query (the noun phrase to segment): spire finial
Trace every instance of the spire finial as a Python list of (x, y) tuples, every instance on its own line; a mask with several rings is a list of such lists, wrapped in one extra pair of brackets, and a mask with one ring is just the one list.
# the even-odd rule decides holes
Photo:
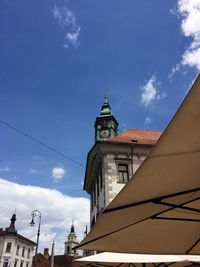
[(100, 115), (103, 116), (112, 115), (111, 110), (111, 108), (108, 101), (107, 91), (105, 89), (104, 102), (102, 106)]
[(106, 88), (105, 90), (104, 103), (108, 103), (108, 96)]
[(71, 229), (70, 230), (70, 234), (75, 234), (74, 220), (73, 218), (72, 220)]
[(74, 220), (73, 218), (72, 223), (69, 235), (68, 236), (68, 242), (71, 241), (76, 240), (76, 236), (74, 224)]

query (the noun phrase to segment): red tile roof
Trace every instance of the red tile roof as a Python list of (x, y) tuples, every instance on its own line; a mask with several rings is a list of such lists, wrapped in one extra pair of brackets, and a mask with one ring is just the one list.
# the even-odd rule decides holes
[(36, 243), (29, 239), (17, 233), (17, 231), (13, 233), (8, 232), (6, 228), (4, 231), (1, 227), (0, 230), (0, 236), (15, 236), (24, 241), (29, 243), (30, 244), (35, 246), (36, 244)]
[(70, 267), (72, 264), (72, 262), (75, 258), (72, 256), (70, 256), (66, 254), (62, 255), (55, 255), (54, 258), (55, 263), (60, 267)]
[[(55, 255), (54, 258), (54, 267), (70, 267), (72, 266), (72, 262), (75, 258), (71, 256), (64, 254), (66, 255)], [(48, 259), (42, 254), (40, 253), (37, 254), (37, 259), (39, 264), (37, 265), (40, 267), (51, 267), (51, 257), (50, 255)], [(35, 259), (35, 255), (33, 258), (33, 263)]]
[[(38, 266), (41, 267), (51, 267), (51, 263), (50, 259), (46, 259), (45, 256), (40, 253), (38, 253), (37, 256)], [(31, 266), (34, 266), (35, 256), (33, 258), (33, 265)], [(54, 265), (54, 267), (59, 267), (56, 265)]]
[(134, 129), (129, 129), (118, 135), (117, 136), (110, 138), (106, 141), (110, 142), (129, 143), (141, 144), (148, 145), (154, 145), (158, 140), (162, 133), (161, 131), (156, 130), (152, 130)]

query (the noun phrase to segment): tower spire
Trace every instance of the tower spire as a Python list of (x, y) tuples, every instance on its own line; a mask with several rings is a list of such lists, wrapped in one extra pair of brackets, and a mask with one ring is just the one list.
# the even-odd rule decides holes
[(95, 127), (95, 142), (100, 141), (106, 141), (108, 138), (113, 137), (117, 135), (118, 123), (111, 111), (111, 109), (110, 105), (108, 101), (108, 97), (106, 92), (105, 92), (103, 105), (102, 105), (100, 114), (96, 119), (94, 127)]
[(106, 88), (105, 90), (104, 103), (107, 102), (108, 102), (108, 96)]
[(72, 223), (69, 235), (68, 236), (68, 241), (72, 241), (70, 240), (76, 241), (76, 237), (77, 237), (75, 233), (75, 229), (74, 224), (72, 219)]
[(74, 248), (78, 243), (77, 240), (76, 232), (75, 234), (74, 220), (72, 220), (72, 224), (71, 226), (70, 233), (68, 235), (68, 239), (65, 243), (65, 254), (74, 255), (76, 255), (76, 250), (72, 248)]
[(6, 228), (7, 232), (15, 234), (16, 232), (17, 234), (17, 232), (15, 228), (15, 221), (17, 220), (16, 217), (16, 213), (14, 213), (11, 218), (10, 221), (11, 221), (10, 225), (7, 229)]
[(104, 102), (102, 106), (100, 116), (105, 116), (112, 115), (111, 108), (109, 104), (108, 99), (107, 93), (105, 93), (104, 100)]

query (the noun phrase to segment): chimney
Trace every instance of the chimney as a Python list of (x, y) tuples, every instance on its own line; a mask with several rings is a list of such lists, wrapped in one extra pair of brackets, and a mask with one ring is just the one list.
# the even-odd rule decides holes
[(47, 259), (49, 259), (49, 248), (44, 248), (44, 257)]

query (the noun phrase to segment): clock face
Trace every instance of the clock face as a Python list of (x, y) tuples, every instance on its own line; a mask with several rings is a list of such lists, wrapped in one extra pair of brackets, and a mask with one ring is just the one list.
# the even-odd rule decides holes
[(109, 130), (103, 130), (101, 131), (100, 132), (100, 137), (103, 137), (104, 138), (109, 136)]

